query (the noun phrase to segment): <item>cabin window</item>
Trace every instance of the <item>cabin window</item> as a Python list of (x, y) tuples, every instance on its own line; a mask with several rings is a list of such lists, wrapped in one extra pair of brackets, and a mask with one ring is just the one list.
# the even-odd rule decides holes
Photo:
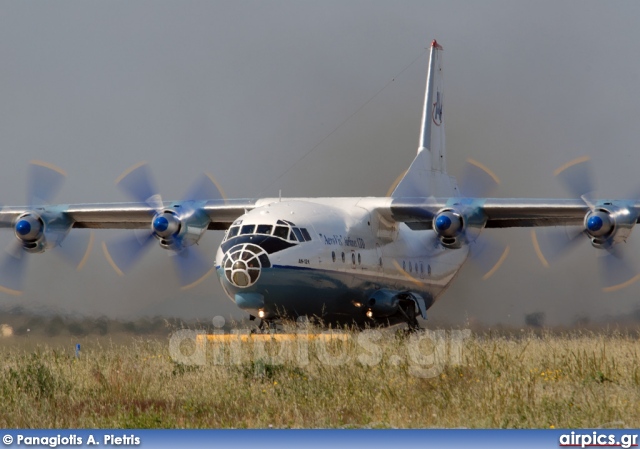
[(424, 269), (423, 264), (424, 263), (420, 262), (420, 273), (423, 274), (424, 274)]
[(237, 234), (238, 236), (239, 228), (238, 226), (234, 226), (230, 228), (228, 233), (227, 238), (228, 239), (235, 237)]
[(287, 239), (289, 234), (289, 228), (285, 226), (276, 226), (274, 233), (274, 236), (279, 237), (283, 239)]
[(345, 261), (345, 254), (343, 251), (341, 255), (342, 260), (343, 264)]
[(258, 225), (256, 231), (256, 233), (261, 234), (265, 234), (269, 235), (272, 233), (273, 227), (272, 225), (266, 225), (262, 224), (264, 225)]
[(409, 265), (409, 272), (412, 273), (412, 264), (410, 260)]
[(336, 260), (335, 250), (334, 252), (333, 250), (331, 254), (332, 256), (332, 261), (335, 262)]
[(357, 257), (358, 261), (358, 265), (361, 265), (361, 256), (359, 252)]
[(312, 240), (310, 235), (307, 229), (305, 228), (300, 228), (300, 232), (301, 232), (303, 236), (305, 241), (310, 241)]
[(403, 263), (402, 267), (403, 271), (406, 271), (406, 263), (404, 260)]
[(355, 253), (352, 253), (352, 264), (355, 265), (356, 261)]
[(379, 264), (381, 268), (383, 266), (383, 262), (382, 257), (379, 257)]
[(255, 225), (246, 225), (242, 226), (240, 234), (242, 235), (251, 234), (253, 233), (255, 229)]
[(431, 274), (431, 267), (432, 266), (428, 265), (427, 272), (430, 277)]

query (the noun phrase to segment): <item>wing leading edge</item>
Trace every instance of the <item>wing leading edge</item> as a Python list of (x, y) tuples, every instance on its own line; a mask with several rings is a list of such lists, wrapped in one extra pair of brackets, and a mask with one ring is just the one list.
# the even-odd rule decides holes
[[(582, 226), (585, 216), (590, 210), (583, 200), (559, 199), (530, 199), (494, 198), (471, 200), (460, 198), (443, 199), (439, 198), (397, 198), (392, 201), (388, 208), (387, 218), (399, 222), (405, 222), (411, 227), (417, 227), (417, 223), (421, 223), (423, 228), (432, 228), (434, 218), (439, 211), (459, 204), (468, 206), (473, 205), (486, 219), (484, 228), (534, 227), (557, 226)], [(633, 206), (640, 214), (640, 202)]]
[[(73, 223), (73, 228), (106, 229), (148, 229), (151, 224), (151, 220), (157, 210), (145, 203), (97, 203), (95, 204), (81, 204), (26, 207), (7, 207), (1, 210), (0, 228), (7, 228), (12, 227), (16, 220), (23, 214), (34, 211), (55, 211), (66, 215)], [(214, 200), (203, 202), (194, 202), (194, 205), (204, 212), (210, 220), (208, 230), (226, 230), (235, 219), (255, 207), (256, 201), (251, 199), (234, 199), (232, 200)], [(174, 207), (179, 203), (169, 202), (163, 202), (163, 207), (169, 209)], [(185, 202), (180, 202), (180, 207), (184, 207)]]
[[(382, 197), (380, 198), (366, 198), (360, 203), (381, 214), (385, 219), (410, 224), (422, 223), (420, 228), (432, 228), (434, 216), (441, 210), (460, 204), (466, 205), (474, 204), (486, 219), (485, 228), (533, 227), (556, 226), (582, 226), (585, 215), (590, 211), (589, 206), (579, 199), (540, 199), (494, 198), (466, 200), (462, 198), (394, 198)], [(10, 228), (19, 216), (29, 211), (52, 210), (66, 214), (74, 223), (73, 228), (106, 229), (144, 229), (149, 227), (151, 218), (157, 210), (144, 203), (95, 203), (28, 207), (5, 207), (1, 212), (0, 228)], [(251, 199), (208, 200), (201, 207), (211, 221), (208, 230), (226, 230), (235, 219), (256, 207), (257, 200)], [(631, 204), (636, 213), (640, 216), (640, 202), (633, 200), (614, 200), (610, 202)], [(175, 203), (165, 201), (162, 205), (166, 208), (173, 208)], [(314, 198), (306, 198), (304, 200), (314, 202)]]

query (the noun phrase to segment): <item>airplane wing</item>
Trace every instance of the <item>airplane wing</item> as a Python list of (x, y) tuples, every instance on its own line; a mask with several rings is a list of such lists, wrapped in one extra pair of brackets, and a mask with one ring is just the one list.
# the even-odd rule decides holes
[(212, 230), (226, 230), (235, 219), (255, 207), (256, 200), (248, 199), (233, 199), (231, 200), (218, 200), (186, 202), (164, 202), (160, 205), (153, 207), (146, 203), (118, 203), (61, 205), (26, 207), (6, 207), (0, 211), (0, 228), (13, 227), (17, 219), (22, 215), (40, 211), (57, 212), (65, 216), (71, 223), (71, 227), (76, 228), (103, 229), (148, 229), (151, 224), (151, 220), (158, 209), (173, 209), (185, 207), (185, 203), (204, 213), (209, 221), (207, 229)]
[[(434, 217), (443, 209), (457, 209), (466, 210), (473, 209), (474, 213), (482, 215), (485, 221), (483, 228), (535, 227), (546, 226), (577, 226), (582, 225), (586, 214), (590, 211), (590, 207), (582, 200), (558, 199), (504, 199), (500, 198), (478, 199), (464, 199), (460, 198), (446, 199), (424, 198), (394, 198), (389, 207), (389, 217), (395, 221), (407, 223), (412, 229), (432, 229)], [(640, 203), (634, 209), (640, 213)]]
[(213, 259), (201, 251), (196, 245), (206, 230), (227, 230), (235, 219), (255, 207), (255, 200), (219, 200), (203, 201), (152, 202), (62, 205), (6, 207), (0, 211), (0, 228), (13, 228), (16, 238), (0, 255), (0, 291), (14, 295), (22, 294), (28, 257), (24, 253), (38, 253), (52, 249), (70, 264), (80, 269), (85, 263), (93, 245), (93, 234), (71, 230), (75, 228), (96, 229), (125, 229), (134, 230), (113, 241), (103, 242), (102, 246), (105, 256), (116, 272), (120, 274), (131, 269), (157, 238), (163, 247), (174, 251), (175, 257), (171, 257), (183, 288), (194, 286), (214, 271)]
[[(623, 288), (640, 279), (622, 244), (626, 242), (633, 228), (640, 220), (640, 202), (636, 200), (594, 200), (585, 194), (578, 199), (506, 199), (488, 198), (484, 199), (464, 198), (439, 199), (435, 198), (392, 198), (386, 207), (376, 208), (382, 217), (393, 222), (402, 222), (414, 230), (433, 229), (438, 244), (447, 248), (459, 248), (464, 245), (470, 245), (471, 250), (480, 238), (480, 230), (487, 228), (529, 227), (533, 228), (544, 227), (540, 232), (531, 231), (532, 242), (537, 255), (544, 267), (589, 238), (593, 247), (604, 250), (598, 261), (603, 279), (604, 291), (613, 291)], [(489, 268), (485, 278), (493, 274), (506, 258), (509, 248), (502, 249), (494, 244), (479, 244), (478, 257), (484, 266)]]

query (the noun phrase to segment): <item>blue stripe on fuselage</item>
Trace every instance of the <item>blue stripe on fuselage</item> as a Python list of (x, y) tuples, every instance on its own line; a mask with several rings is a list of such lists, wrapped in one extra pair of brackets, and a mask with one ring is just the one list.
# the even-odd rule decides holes
[[(217, 266), (217, 271), (225, 291), (229, 292), (233, 301), (235, 293), (245, 292), (250, 293), (258, 293), (264, 295), (265, 305), (264, 310), (270, 313), (279, 315), (284, 314), (292, 317), (303, 315), (329, 316), (334, 315), (352, 315), (356, 317), (363, 316), (367, 309), (363, 307), (356, 307), (356, 303), (365, 304), (374, 290), (381, 288), (377, 276), (358, 276), (352, 272), (334, 271), (298, 266), (275, 265), (270, 268), (262, 269), (260, 277), (254, 285), (248, 288), (238, 288), (227, 281), (221, 268)], [(428, 309), (433, 303), (432, 299), (428, 294), (424, 298)]]

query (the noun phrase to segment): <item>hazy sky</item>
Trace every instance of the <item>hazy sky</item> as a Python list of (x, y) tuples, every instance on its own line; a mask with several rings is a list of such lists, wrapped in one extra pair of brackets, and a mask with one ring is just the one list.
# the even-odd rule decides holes
[[(70, 174), (58, 200), (63, 203), (127, 200), (114, 185), (114, 178), (139, 160), (150, 161), (164, 198), (179, 198), (203, 169), (213, 174), (231, 197), (290, 196), (382, 196), (399, 173), (406, 169), (416, 153), (429, 46), (434, 37), (444, 46), (445, 104), (449, 172), (457, 175), (469, 156), (492, 168), (502, 181), (497, 197), (562, 197), (567, 195), (551, 176), (555, 167), (585, 153), (595, 160), (601, 195), (624, 197), (638, 189), (640, 126), (640, 4), (632, 2), (515, 2), (335, 1), (310, 2), (206, 1), (124, 1), (94, 2), (61, 0), (56, 2), (0, 2), (0, 201), (5, 204), (23, 204), (27, 162), (37, 158), (59, 165)], [(532, 249), (529, 229), (489, 231), (511, 245), (510, 259), (490, 281), (482, 282), (472, 267), (465, 267), (452, 287), (430, 311), (432, 316), (462, 323), (473, 316), (490, 323), (521, 323), (524, 314), (544, 310), (550, 323), (569, 323), (576, 317), (628, 313), (639, 304), (640, 283), (615, 294), (601, 294), (596, 271), (596, 252), (585, 239), (583, 247), (548, 270), (541, 267)], [(155, 247), (129, 276), (117, 277), (96, 245), (83, 272), (76, 273), (51, 253), (32, 257), (25, 294), (19, 299), (0, 294), (2, 303), (119, 317), (167, 312), (209, 321), (216, 314), (243, 316), (223, 293), (215, 276), (186, 293), (179, 290), (168, 256)], [(209, 231), (201, 243), (213, 255), (222, 233)], [(629, 244), (637, 254), (640, 236), (632, 235)], [(97, 243), (118, 233), (97, 232)]]

